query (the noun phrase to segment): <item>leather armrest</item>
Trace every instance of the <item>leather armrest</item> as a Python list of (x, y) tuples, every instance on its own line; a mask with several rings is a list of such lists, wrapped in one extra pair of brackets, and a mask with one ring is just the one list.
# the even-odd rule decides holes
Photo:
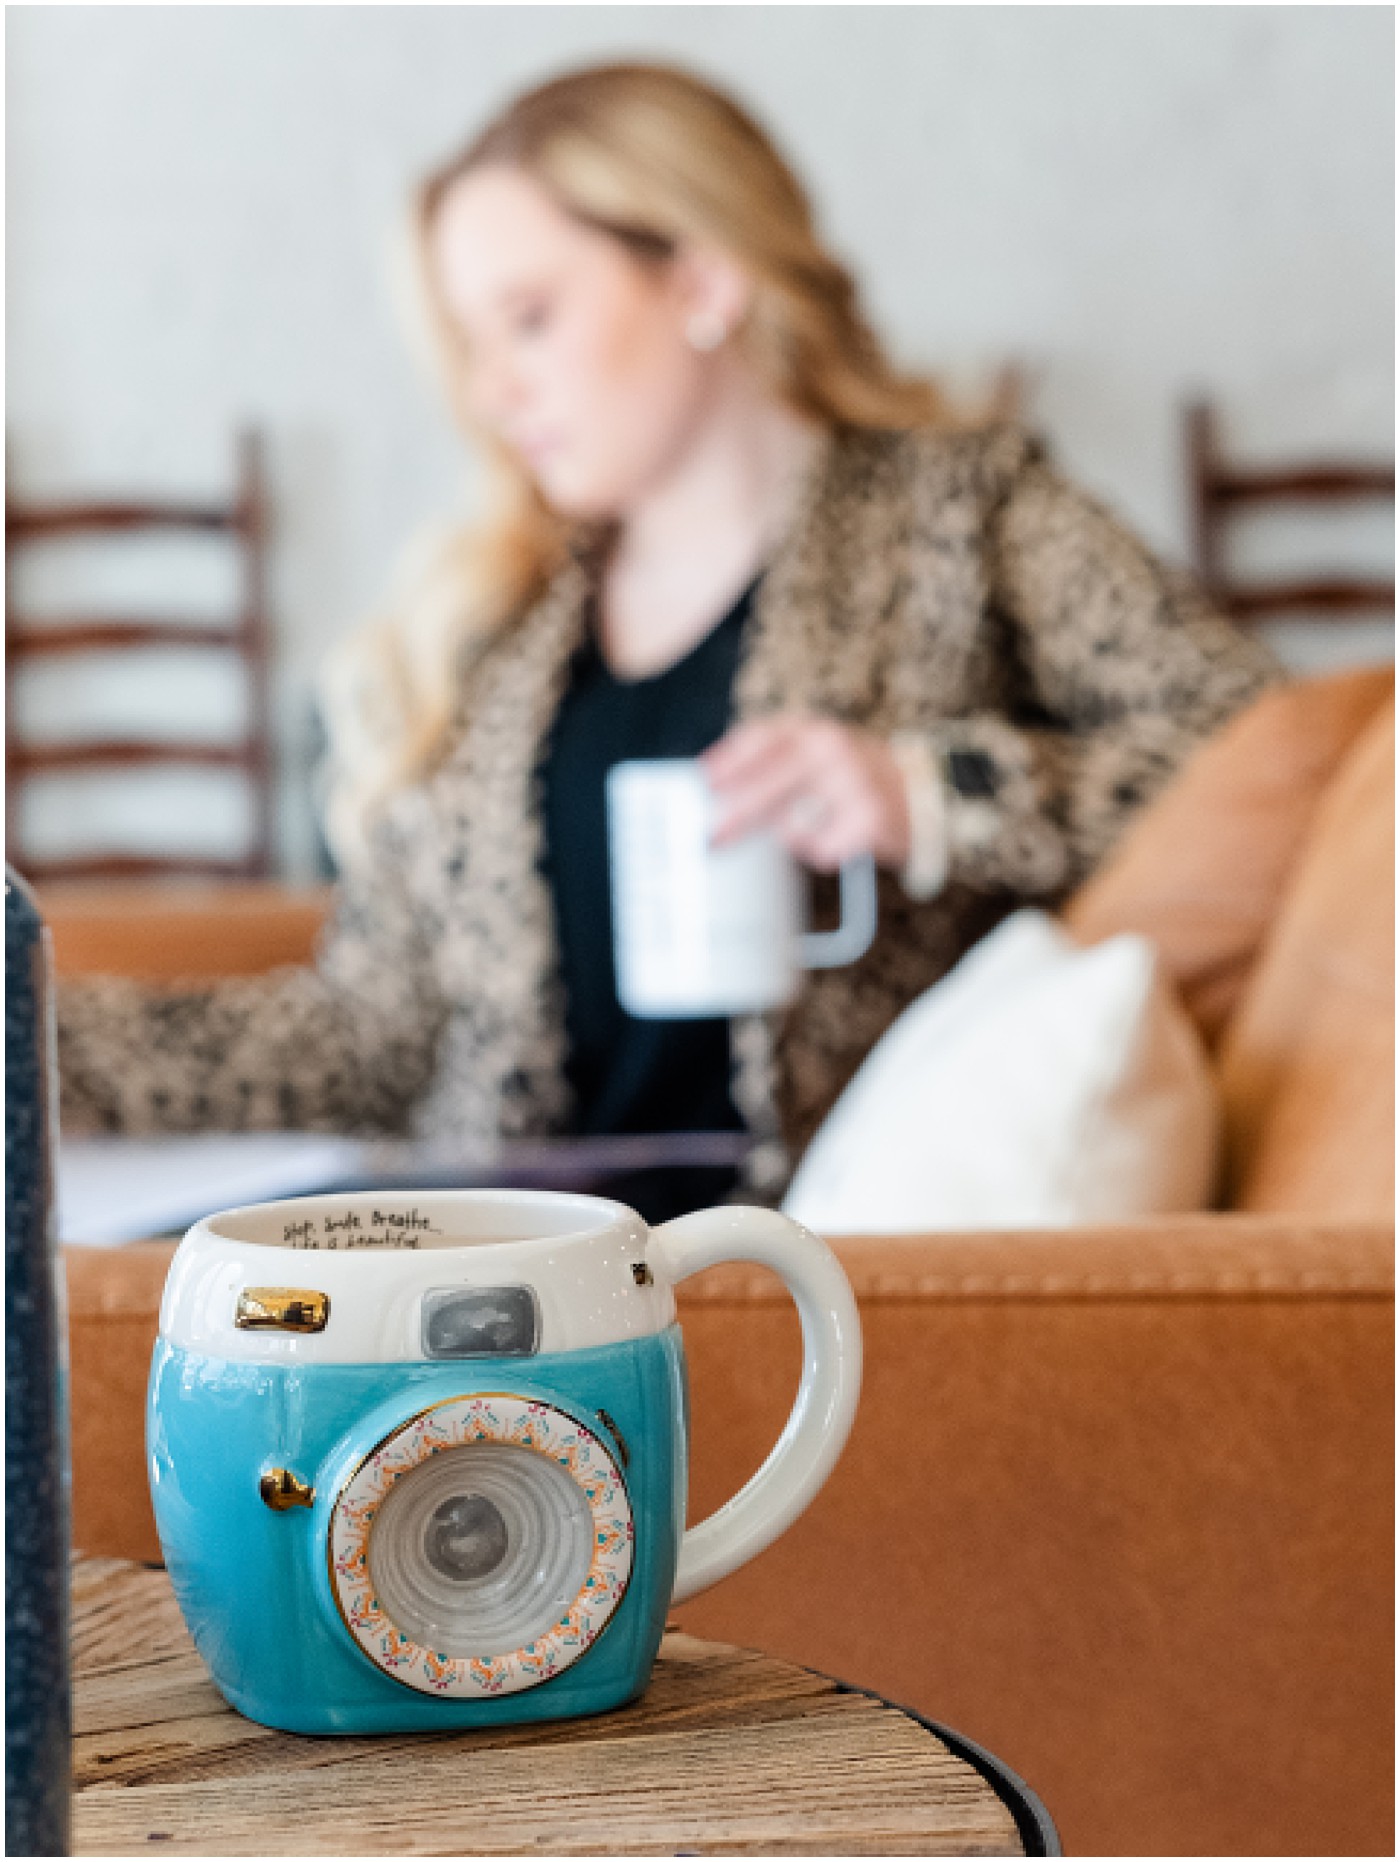
[(70, 1246), (62, 1250), (67, 1293), (73, 1533), (75, 1547), (96, 1554), (160, 1563), (161, 1554), (152, 1516), (145, 1465), (144, 1426), (146, 1391), (163, 1287), (176, 1243), (164, 1240), (113, 1247)]
[[(898, 1300), (1059, 1302), (1065, 1300), (1202, 1299), (1248, 1295), (1311, 1297), (1326, 1293), (1390, 1295), (1394, 1289), (1393, 1231), (1389, 1223), (1230, 1213), (1151, 1218), (1131, 1224), (1078, 1229), (1032, 1229), (830, 1238), (861, 1302)], [(681, 1303), (734, 1299), (779, 1302), (787, 1298), (775, 1277), (765, 1271), (734, 1264), (713, 1269), (681, 1288)]]
[(260, 973), (280, 965), (310, 962), (333, 896), (330, 887), (296, 888), (269, 882), (136, 882), (120, 885), (67, 883), (43, 887), (41, 903), (52, 935), (55, 971), (60, 978), (91, 974), (119, 975), (157, 983)]
[[(1116, 1310), (1125, 1303), (1387, 1297), (1394, 1289), (1390, 1232), (1380, 1225), (1211, 1214), (1158, 1220), (1120, 1228), (959, 1233), (833, 1240), (869, 1324), (874, 1310), (883, 1307), (1098, 1304)], [(166, 1241), (63, 1249), (69, 1310), (76, 1538), (82, 1550), (151, 1560), (160, 1558), (146, 1493), (142, 1439), (144, 1393), (163, 1285), (175, 1244)], [(796, 1380), (797, 1325), (781, 1282), (765, 1270), (735, 1264), (710, 1270), (680, 1288), (680, 1308), (693, 1327), (726, 1307), (778, 1309), (781, 1341), (767, 1337), (755, 1372), (780, 1387)]]

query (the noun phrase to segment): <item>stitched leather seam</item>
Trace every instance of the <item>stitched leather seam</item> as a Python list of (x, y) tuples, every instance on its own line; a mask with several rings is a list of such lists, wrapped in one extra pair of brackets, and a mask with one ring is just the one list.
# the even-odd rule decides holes
[(96, 1304), (86, 1308), (69, 1307), (68, 1326), (129, 1324), (147, 1328), (155, 1326), (158, 1320), (159, 1304), (158, 1300), (146, 1306)]
[[(883, 1304), (915, 1299), (974, 1302), (980, 1300), (1010, 1302), (1027, 1298), (1043, 1302), (1166, 1301), (1195, 1298), (1221, 1300), (1392, 1300), (1394, 1287), (1368, 1278), (1339, 1279), (1334, 1276), (1304, 1275), (1290, 1281), (1269, 1277), (1223, 1277), (1209, 1282), (1184, 1277), (1124, 1282), (1105, 1278), (1070, 1281), (1060, 1277), (993, 1280), (980, 1276), (951, 1279), (875, 1280), (855, 1284), (858, 1300)], [(681, 1304), (744, 1307), (787, 1304), (787, 1294), (781, 1290), (757, 1282), (740, 1290), (688, 1288), (680, 1293)], [(147, 1331), (157, 1323), (155, 1306), (145, 1310), (115, 1309), (69, 1312), (70, 1327), (132, 1326)]]
[[(1068, 1278), (1064, 1276), (876, 1277), (854, 1283), (859, 1298), (883, 1301), (922, 1297), (965, 1299), (1013, 1299), (1031, 1297), (1052, 1300), (1215, 1298), (1353, 1298), (1392, 1299), (1394, 1286), (1373, 1276), (1305, 1272), (1289, 1277), (1267, 1274), (1223, 1274), (1209, 1278), (1190, 1275)], [(685, 1288), (681, 1300), (707, 1304), (785, 1303), (786, 1293), (770, 1284), (756, 1281), (738, 1289)]]

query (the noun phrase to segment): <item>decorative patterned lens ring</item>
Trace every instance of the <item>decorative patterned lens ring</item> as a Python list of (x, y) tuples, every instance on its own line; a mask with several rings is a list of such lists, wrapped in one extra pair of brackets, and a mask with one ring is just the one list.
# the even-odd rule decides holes
[(503, 1695), (535, 1686), (568, 1668), (591, 1645), (616, 1610), (629, 1582), (633, 1553), (633, 1521), (622, 1474), (601, 1439), (557, 1408), (508, 1395), (478, 1395), (441, 1403), (406, 1422), (357, 1469), (336, 1500), (329, 1525), (328, 1552), (332, 1592), (351, 1635), (378, 1668), (418, 1691), (462, 1699)]

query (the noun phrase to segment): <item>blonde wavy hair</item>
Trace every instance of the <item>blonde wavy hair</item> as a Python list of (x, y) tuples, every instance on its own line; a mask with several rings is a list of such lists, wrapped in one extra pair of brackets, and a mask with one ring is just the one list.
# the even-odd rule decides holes
[(491, 438), (477, 432), (465, 406), (462, 338), (443, 308), (429, 255), (429, 235), (446, 192), (463, 176), (489, 165), (506, 165), (532, 176), (574, 218), (619, 240), (642, 261), (663, 263), (689, 243), (721, 248), (743, 267), (752, 285), (751, 307), (733, 337), (768, 393), (830, 428), (904, 429), (955, 422), (934, 382), (897, 372), (865, 317), (853, 277), (822, 244), (803, 187), (762, 130), (730, 97), (685, 70), (649, 64), (611, 64), (567, 73), (518, 97), (462, 149), (424, 178), (415, 192), (408, 230), (408, 283), (420, 333), (427, 335), (459, 424), (485, 453), (489, 488), (482, 520), (420, 544), (395, 598), (330, 661), (321, 684), (330, 749), (322, 777), (328, 841), (344, 867), (363, 857), (371, 824), (390, 796), (427, 776), (448, 740), (464, 674), (474, 653), (526, 610), (566, 561), (580, 534), (548, 508), (522, 466)]

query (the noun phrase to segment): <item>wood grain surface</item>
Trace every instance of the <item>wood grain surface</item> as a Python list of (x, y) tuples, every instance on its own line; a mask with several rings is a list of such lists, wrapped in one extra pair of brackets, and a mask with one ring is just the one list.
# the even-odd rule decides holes
[(218, 1695), (184, 1628), (164, 1573), (115, 1561), (78, 1558), (74, 1576), (75, 1855), (343, 1855), (1004, 1855), (1024, 1852), (1011, 1815), (980, 1774), (910, 1716), (822, 1677), (756, 1653), (668, 1633), (646, 1696), (626, 1709), (596, 1718), (465, 1733), (313, 1738), (274, 1732), (237, 1715)]

